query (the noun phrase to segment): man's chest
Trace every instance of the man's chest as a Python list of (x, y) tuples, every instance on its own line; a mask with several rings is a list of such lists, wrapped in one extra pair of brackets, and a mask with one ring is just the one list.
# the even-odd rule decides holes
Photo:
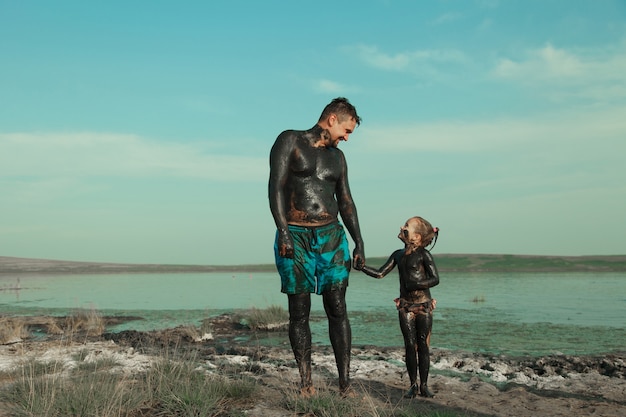
[(303, 149), (296, 149), (292, 156), (290, 167), (292, 172), (296, 175), (304, 177), (314, 177), (321, 180), (334, 181), (341, 175), (342, 169), (342, 162), (340, 152), (333, 148), (305, 148)]

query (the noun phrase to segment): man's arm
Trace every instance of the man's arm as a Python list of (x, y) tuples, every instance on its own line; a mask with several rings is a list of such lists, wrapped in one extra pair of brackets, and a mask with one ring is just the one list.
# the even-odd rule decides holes
[(294, 140), (287, 130), (279, 135), (271, 149), (270, 156), (270, 174), (268, 188), (268, 193), (270, 209), (276, 225), (278, 233), (278, 246), (280, 256), (291, 258), (293, 257), (293, 243), (288, 229), (288, 225), (285, 210), (285, 186), (287, 182), (289, 174), (289, 163), (290, 157), (294, 144)]
[(353, 260), (355, 269), (360, 270), (365, 263), (364, 244), (361, 233), (358, 219), (357, 210), (351, 194), (348, 182), (347, 166), (343, 152), (340, 151), (342, 167), (341, 174), (337, 182), (336, 191), (336, 196), (339, 210), (342, 220), (351, 236), (355, 244), (355, 248), (353, 252)]

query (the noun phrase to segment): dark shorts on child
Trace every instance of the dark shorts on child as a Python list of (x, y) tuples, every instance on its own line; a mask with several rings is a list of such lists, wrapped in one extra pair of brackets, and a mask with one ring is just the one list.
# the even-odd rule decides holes
[(278, 231), (276, 235), (274, 247), (276, 266), (281, 279), (281, 292), (288, 294), (315, 293), (320, 294), (328, 290), (347, 284), (351, 263), (348, 243), (343, 226), (338, 221), (324, 226), (310, 227), (290, 225), (288, 227), (294, 246), (294, 258), (280, 257), (278, 250)]

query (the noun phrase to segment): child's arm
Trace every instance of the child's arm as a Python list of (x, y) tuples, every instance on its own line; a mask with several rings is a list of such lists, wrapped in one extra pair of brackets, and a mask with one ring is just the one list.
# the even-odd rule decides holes
[(439, 284), (439, 276), (437, 268), (433, 258), (431, 254), (428, 250), (424, 250), (423, 257), (423, 261), (424, 271), (427, 279), (422, 284), (427, 288), (433, 287)]
[(378, 270), (365, 264), (361, 270), (366, 274), (374, 278), (380, 279), (386, 276), (397, 264), (396, 255), (399, 251), (395, 251), (389, 258)]

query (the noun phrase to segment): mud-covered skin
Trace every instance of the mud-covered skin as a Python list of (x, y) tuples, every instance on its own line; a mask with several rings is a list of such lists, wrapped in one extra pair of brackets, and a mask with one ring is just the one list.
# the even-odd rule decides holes
[(288, 224), (304, 226), (319, 226), (328, 224), (337, 220), (339, 215), (355, 244), (353, 255), (354, 263), (364, 264), (364, 253), (357, 213), (348, 182), (346, 161), (343, 152), (336, 147), (340, 139), (334, 138), (330, 132), (318, 125), (306, 131), (287, 130), (280, 134), (273, 145), (270, 155), (270, 165), (269, 194), (270, 208), (279, 233), (278, 245), (281, 256), (293, 257), (293, 243), (287, 229)]
[[(339, 378), (339, 387), (342, 392), (350, 387), (349, 375), (351, 340), (351, 330), (348, 318), (345, 300), (346, 284), (329, 291), (322, 293), (324, 308), (329, 320), (329, 334), (335, 357)], [(289, 338), (299, 370), (301, 379), (301, 388), (308, 392), (312, 387), (311, 362), (311, 333), (309, 323), (309, 319), (311, 303), (311, 297), (310, 293), (288, 295), (290, 320), (289, 331)]]
[[(280, 133), (270, 151), (270, 175), (268, 187), (269, 204), (277, 229), (277, 245), (279, 257), (294, 258), (294, 243), (287, 225), (314, 227), (326, 225), (341, 220), (354, 241), (353, 260), (355, 267), (360, 268), (365, 264), (364, 248), (355, 205), (349, 187), (346, 161), (343, 152), (337, 148), (340, 141), (347, 141), (360, 119), (353, 108), (353, 114), (339, 114), (326, 111), (338, 98), (325, 108), (317, 124), (307, 131), (289, 130)], [(339, 387), (342, 392), (348, 392), (350, 388), (349, 372), (351, 343), (351, 330), (345, 304), (347, 281), (322, 293), (325, 311), (329, 321), (329, 336), (334, 353), (339, 376)], [(313, 392), (311, 372), (311, 333), (309, 323), (311, 300), (309, 293), (288, 295), (289, 305), (289, 338), (300, 373), (302, 393), (307, 395)]]
[[(378, 269), (367, 266), (362, 267), (363, 272), (372, 277), (380, 279), (384, 277), (397, 266), (398, 268), (400, 280), (400, 298), (415, 304), (423, 303), (432, 300), (430, 288), (439, 284), (439, 276), (437, 268), (432, 255), (425, 248), (415, 248), (412, 252), (408, 253), (403, 249), (396, 250), (383, 265)], [(408, 289), (411, 284), (417, 289), (412, 290)]]
[(434, 396), (427, 388), (430, 364), (430, 337), (432, 329), (432, 312), (428, 313), (416, 313), (399, 310), (398, 314), (400, 326), (403, 335), (405, 350), (405, 357), (406, 367), (410, 382), (412, 387), (416, 386), (418, 375), (420, 382), (420, 395), (430, 397)]
[[(432, 329), (432, 311), (436, 301), (431, 297), (430, 288), (439, 284), (439, 274), (433, 258), (429, 251), (422, 246), (423, 240), (422, 236), (417, 232), (419, 220), (411, 217), (400, 230), (398, 238), (405, 243), (405, 248), (394, 251), (385, 263), (379, 269), (364, 265), (362, 271), (372, 277), (379, 279), (383, 278), (397, 266), (400, 280), (400, 297), (394, 300), (398, 309), (398, 314), (400, 326), (404, 339), (406, 367), (411, 386), (404, 397), (411, 398), (417, 396), (434, 397), (427, 384), (430, 365), (430, 337)], [(419, 376), (419, 389), (417, 382)]]

